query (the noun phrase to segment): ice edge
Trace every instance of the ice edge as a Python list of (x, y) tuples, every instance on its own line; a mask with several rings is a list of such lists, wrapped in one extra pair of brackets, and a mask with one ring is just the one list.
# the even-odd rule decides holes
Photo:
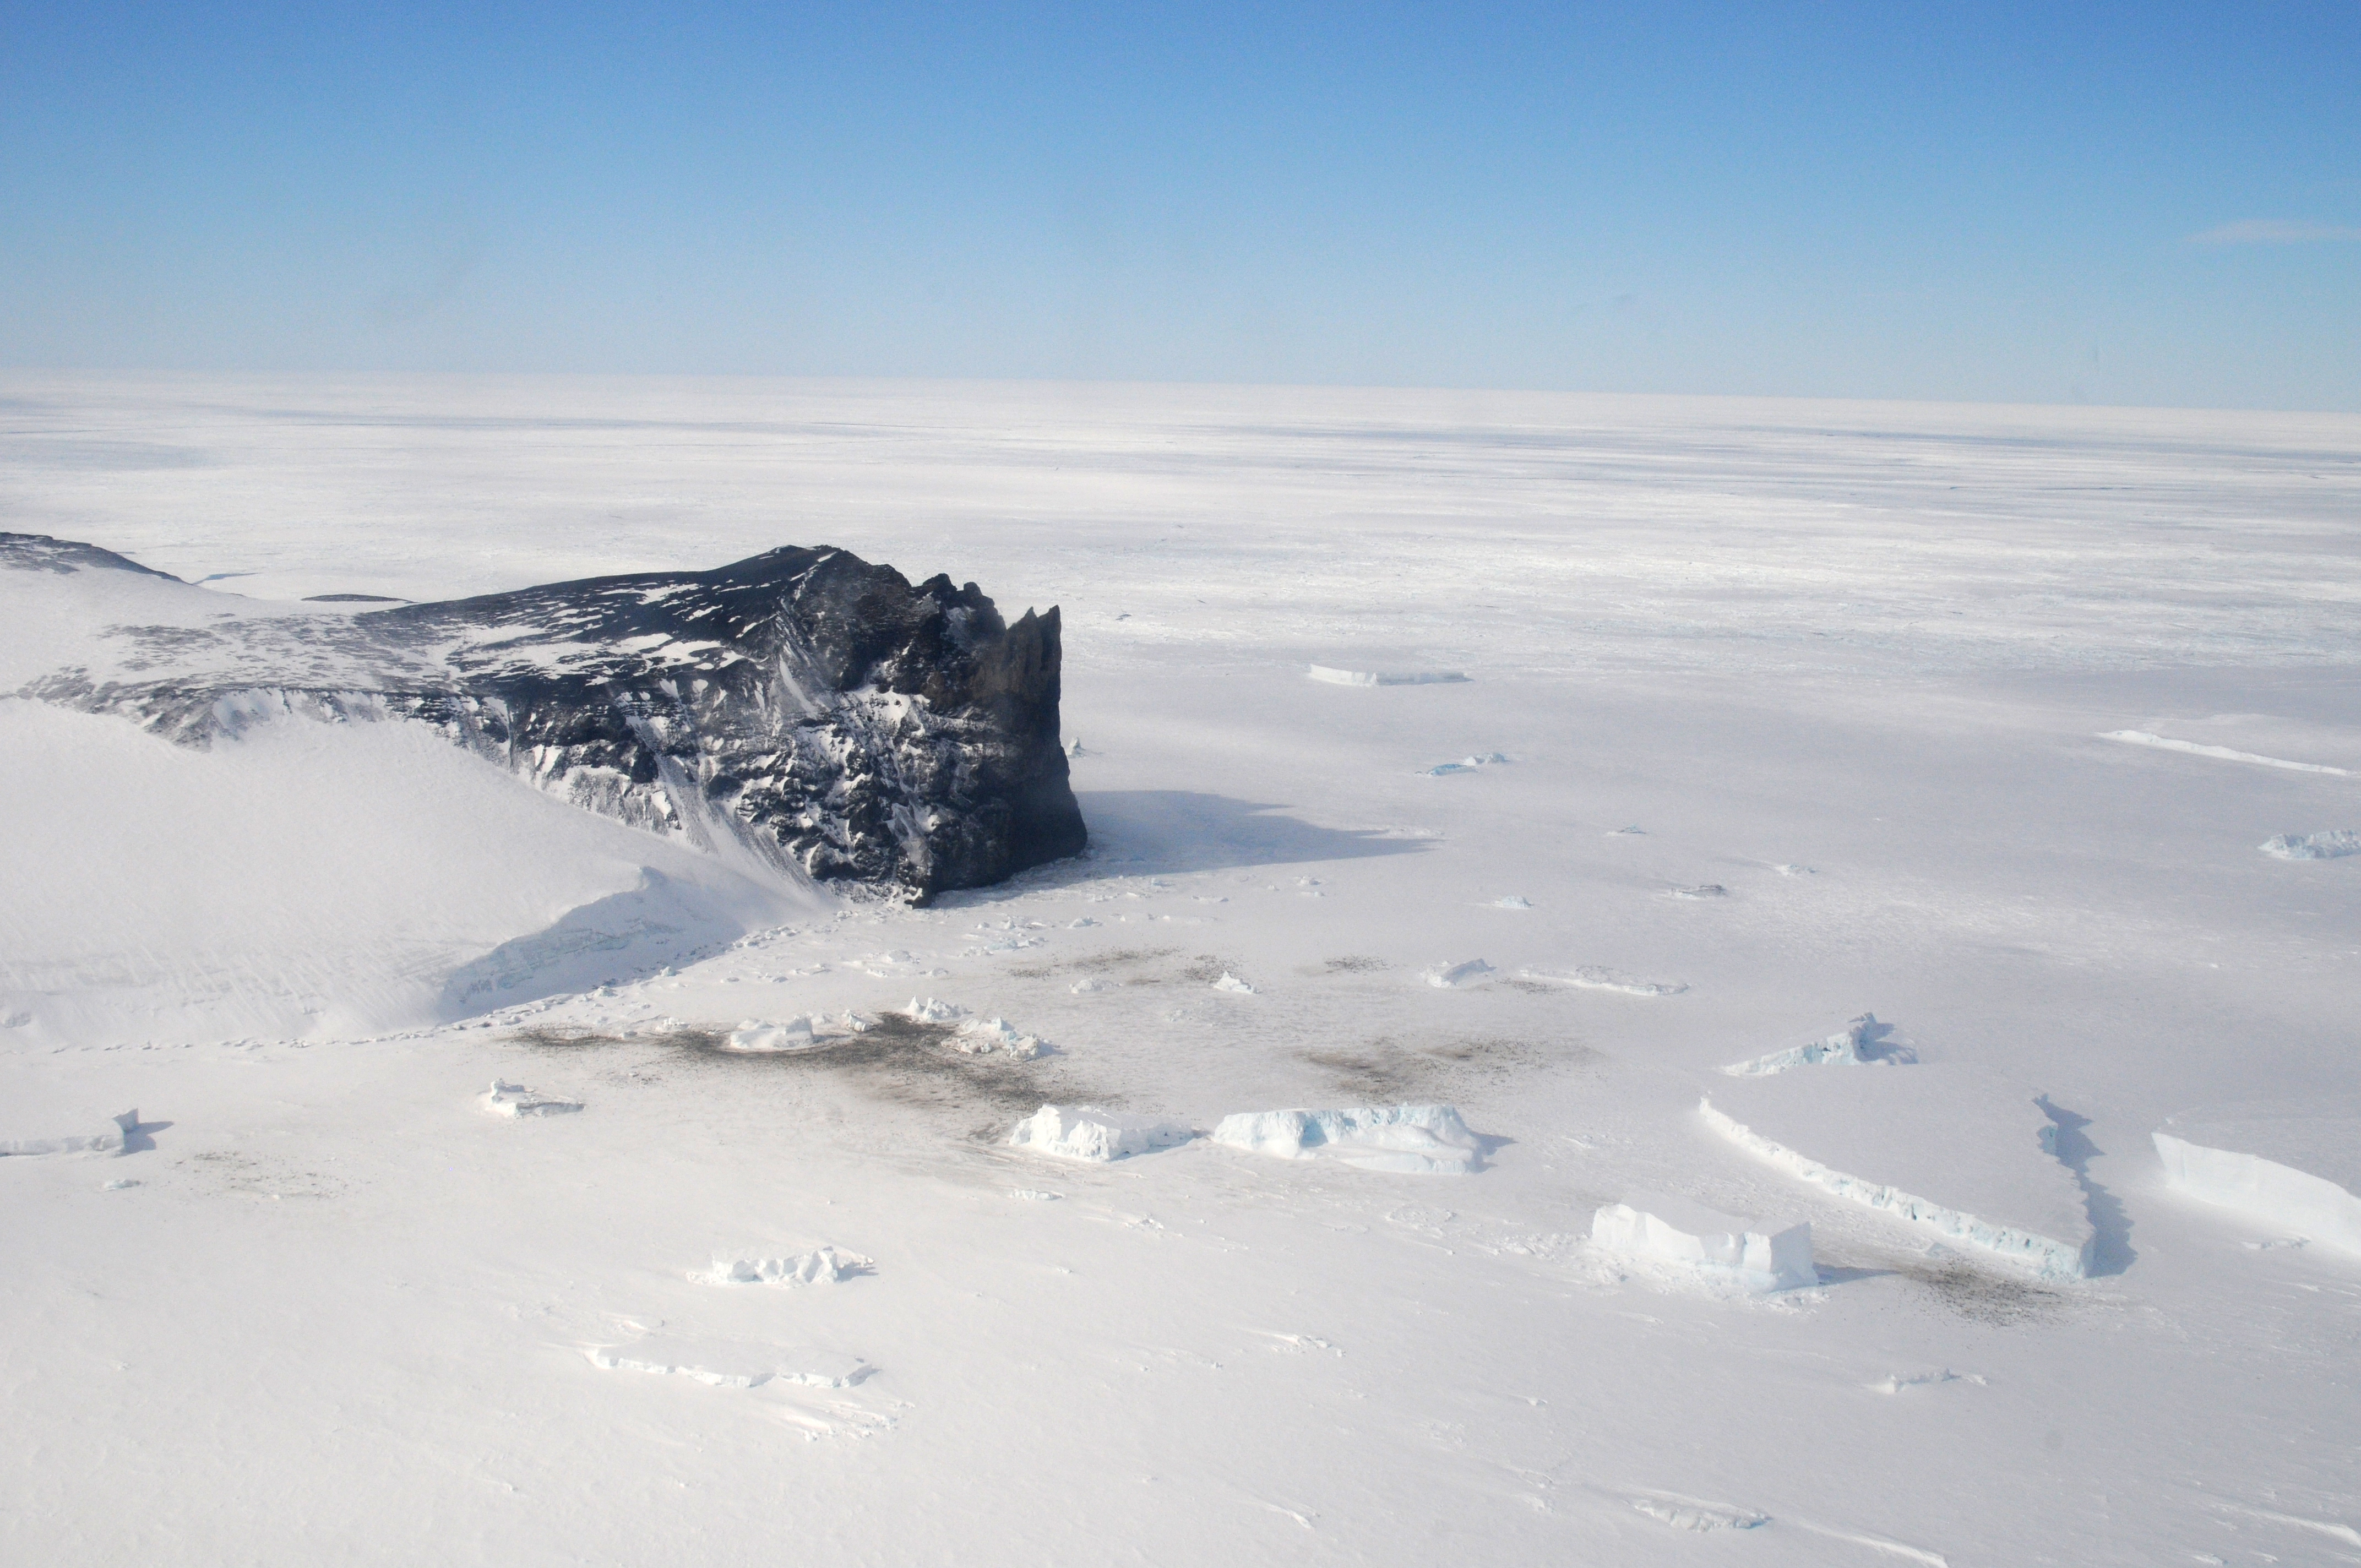
[(1709, 1096), (1700, 1099), (1699, 1112), (1708, 1125), (1744, 1150), (1842, 1199), (1896, 1216), (1944, 1237), (2015, 1262), (2031, 1264), (2043, 1277), (2083, 1279), (2089, 1276), (2096, 1237), (2076, 1245), (2018, 1228), (1998, 1224), (1887, 1186), (1836, 1170), (1757, 1134), (1711, 1105)]

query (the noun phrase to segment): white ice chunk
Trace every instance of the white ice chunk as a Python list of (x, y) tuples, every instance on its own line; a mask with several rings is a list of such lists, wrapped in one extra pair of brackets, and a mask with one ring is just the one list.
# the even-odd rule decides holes
[(1422, 972), (1428, 986), (1446, 989), (1458, 988), (1480, 982), (1483, 977), (1493, 972), (1493, 967), (1480, 958), (1459, 962), (1442, 964)]
[(582, 1102), (560, 1098), (536, 1095), (524, 1086), (496, 1080), (481, 1102), (485, 1109), (495, 1114), (509, 1117), (544, 1116), (580, 1112), (584, 1107)]
[(725, 1047), (730, 1050), (755, 1053), (788, 1052), (809, 1049), (818, 1043), (811, 1018), (796, 1017), (781, 1023), (768, 1024), (756, 1020), (744, 1020), (727, 1037)]
[(1870, 1013), (1853, 1020), (1843, 1031), (1814, 1042), (1725, 1067), (1720, 1070), (1731, 1076), (1747, 1077), (1774, 1074), (1806, 1066), (1905, 1065), (1916, 1062), (1916, 1051), (1905, 1047), (1884, 1045), (1882, 1038), (1888, 1030)]
[(2240, 1102), (2180, 1113), (2152, 1135), (2171, 1186), (2202, 1201), (2233, 1209), (2262, 1223), (2316, 1244), (2361, 1254), (2361, 1098)]
[(954, 1003), (943, 1002), (930, 996), (921, 1000), (914, 995), (904, 1011), (906, 1015), (917, 1022), (935, 1024), (952, 1022), (966, 1015), (966, 1009)]
[(1595, 1212), (1591, 1235), (1594, 1244), (1616, 1252), (1688, 1266), (1715, 1277), (1729, 1278), (1751, 1291), (1772, 1291), (1817, 1284), (1808, 1223), (1766, 1224), (1721, 1213), (1686, 1199), (1663, 1193), (1641, 1192)]
[(112, 1116), (113, 1125), (102, 1131), (40, 1137), (0, 1138), (0, 1157), (33, 1157), (73, 1153), (124, 1153), (128, 1135), (137, 1131), (139, 1124), (138, 1112), (135, 1109)]
[(1010, 1146), (1071, 1159), (1104, 1162), (1171, 1147), (1191, 1140), (1194, 1131), (1178, 1124), (1087, 1106), (1069, 1108), (1045, 1104), (1032, 1116), (1018, 1123), (1009, 1137)]
[(2301, 835), (2278, 834), (2259, 846), (2262, 852), (2283, 860), (2293, 861), (2324, 860), (2361, 854), (2361, 832), (2346, 829), (2336, 829)]
[(710, 1270), (690, 1275), (692, 1280), (717, 1285), (758, 1284), (779, 1286), (795, 1286), (838, 1282), (873, 1270), (873, 1259), (827, 1245), (801, 1251), (744, 1249), (714, 1253)]
[(2072, 1171), (2051, 1153), (2056, 1126), (2030, 1089), (1963, 1064), (1938, 1063), (1902, 1072), (1790, 1072), (1741, 1078), (1717, 1089), (1699, 1107), (1708, 1125), (1766, 1162), (1837, 1196), (1901, 1219), (1950, 1245), (1973, 1248), (2054, 1277), (2083, 1277), (2089, 1270), (2096, 1240), (2084, 1197)]
[(1255, 987), (1247, 981), (1225, 970), (1213, 984), (1213, 989), (1241, 994), (1255, 994)]
[(1215, 1143), (1286, 1158), (1330, 1157), (1367, 1169), (1418, 1174), (1462, 1174), (1473, 1169), (1480, 1159), (1480, 1141), (1468, 1130), (1455, 1106), (1407, 1105), (1314, 1110), (1295, 1109), (1238, 1113), (1225, 1117), (1213, 1133)]
[(682, 1376), (717, 1387), (752, 1388), (775, 1382), (827, 1388), (849, 1388), (862, 1380), (873, 1370), (862, 1358), (827, 1351), (697, 1336), (657, 1334), (624, 1345), (593, 1347), (588, 1353), (593, 1364), (604, 1368)]

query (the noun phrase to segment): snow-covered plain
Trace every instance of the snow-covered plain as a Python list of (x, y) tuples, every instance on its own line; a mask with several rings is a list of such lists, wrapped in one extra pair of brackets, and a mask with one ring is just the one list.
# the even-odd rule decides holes
[[(1065, 726), (1093, 853), (921, 911), (825, 899), (574, 810), (419, 734), (270, 723), (206, 752), (178, 751), (116, 721), (0, 700), (0, 1143), (33, 1148), (121, 1128), (120, 1147), (0, 1157), (0, 1555), (12, 1562), (943, 1563), (2260, 1563), (2361, 1561), (2361, 1259), (2169, 1184), (2150, 1134), (2178, 1114), (2260, 1099), (2330, 1107), (2361, 1092), (2361, 857), (2283, 860), (2255, 846), (2357, 822), (2361, 418), (1357, 391), (552, 380), (114, 378), (9, 375), (0, 385), (0, 528), (89, 541), (225, 595), (443, 597), (823, 543), (1066, 614)], [(1094, 1163), (1008, 1142), (1045, 1102), (1200, 1130), (1269, 1107), (1455, 1106), (1482, 1154), (1459, 1175), (1271, 1157), (1202, 1137)], [(2090, 1277), (2052, 1279), (1825, 1190), (1717, 1133), (1698, 1105), (1773, 1095), (1800, 1155), (1943, 1205), (2031, 1184), (2081, 1205)], [(1591, 1242), (1592, 1214), (1634, 1191), (1809, 1224), (1819, 1283), (1755, 1297), (1696, 1287)], [(1726, 1074), (1873, 1014), (1890, 1028), (1879, 1065)], [(1893, 1136), (1828, 1118), (1924, 1089), (1908, 1172), (1854, 1168)], [(8, 611), (8, 669), (70, 662), (81, 629)], [(2017, 1131), (1943, 1141), (1943, 1084), (2010, 1085), (1961, 1112)], [(490, 1080), (579, 1113), (485, 1115)], [(861, 1261), (808, 1288), (758, 1284), (821, 1255)], [(970, 1019), (1055, 1048), (975, 1050)]]

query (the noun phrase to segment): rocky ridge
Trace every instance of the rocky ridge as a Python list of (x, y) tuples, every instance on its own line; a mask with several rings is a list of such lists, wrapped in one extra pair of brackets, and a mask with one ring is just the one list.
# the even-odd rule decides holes
[[(357, 609), (243, 600), (172, 579), (92, 544), (0, 532), (0, 569), (54, 576), (119, 571), (146, 579), (139, 608), (164, 613), (99, 626), (73, 662), (35, 676), (14, 695), (126, 717), (177, 742), (200, 747), (275, 717), (420, 722), (584, 808), (720, 850), (738, 845), (818, 881), (855, 883), (918, 898), (989, 883), (1083, 849), (1087, 838), (1059, 740), (1060, 649), (1058, 609), (1006, 622), (980, 588), (939, 576), (919, 584), (840, 549), (785, 547), (709, 571), (602, 576), (457, 600)], [(19, 576), (16, 592), (40, 597), (44, 582)], [(165, 584), (191, 597), (158, 599)]]

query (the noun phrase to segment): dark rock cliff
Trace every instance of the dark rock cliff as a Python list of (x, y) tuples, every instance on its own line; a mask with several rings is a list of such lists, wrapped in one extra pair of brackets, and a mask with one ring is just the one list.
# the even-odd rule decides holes
[[(1060, 743), (1060, 627), (1056, 609), (1007, 624), (979, 588), (938, 576), (915, 587), (895, 570), (830, 548), (784, 548), (713, 570), (590, 578), (459, 600), (348, 612), (264, 605), (204, 592), (205, 617), (104, 628), (102, 657), (57, 669), (17, 694), (126, 715), (181, 742), (200, 745), (273, 714), (418, 720), (582, 806), (719, 848), (730, 839), (823, 881), (848, 881), (918, 896), (996, 882), (1029, 866), (1080, 852), (1087, 839)], [(159, 576), (104, 550), (29, 535), (0, 533), (0, 566), (48, 573), (109, 570)]]

